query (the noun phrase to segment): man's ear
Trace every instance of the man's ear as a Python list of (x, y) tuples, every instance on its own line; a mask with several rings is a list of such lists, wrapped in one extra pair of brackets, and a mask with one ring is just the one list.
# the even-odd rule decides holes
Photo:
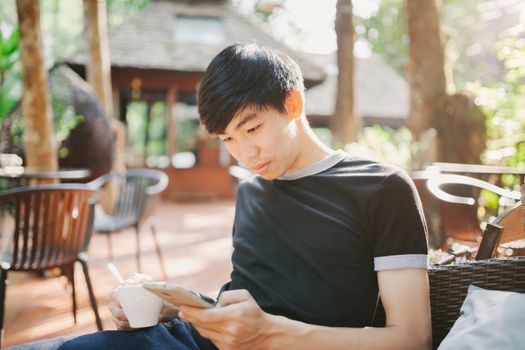
[(296, 89), (289, 93), (285, 101), (285, 108), (290, 119), (296, 119), (302, 116), (304, 105), (303, 101), (303, 97), (300, 90)]

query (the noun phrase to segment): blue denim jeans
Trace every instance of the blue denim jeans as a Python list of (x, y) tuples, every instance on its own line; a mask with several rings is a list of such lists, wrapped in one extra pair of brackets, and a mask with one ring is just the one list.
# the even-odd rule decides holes
[(75, 337), (56, 337), (58, 338), (45, 339), (28, 343), (13, 346), (5, 349), (6, 350), (56, 350), (60, 348), (63, 344), (69, 340), (73, 339)]
[(181, 320), (175, 319), (173, 320), (156, 326), (128, 332), (120, 331), (104, 331), (76, 337), (61, 337), (24, 344), (7, 349), (6, 350), (61, 350), (106, 349), (138, 350), (155, 349), (186, 350), (218, 350), (209, 340), (204, 338), (188, 323)]

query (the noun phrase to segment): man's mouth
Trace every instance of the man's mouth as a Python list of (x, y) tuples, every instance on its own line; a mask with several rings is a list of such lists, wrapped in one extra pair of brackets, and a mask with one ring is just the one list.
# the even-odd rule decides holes
[(268, 161), (260, 164), (254, 167), (252, 167), (252, 170), (255, 172), (259, 172), (257, 173), (263, 172), (267, 169), (271, 162), (272, 161)]

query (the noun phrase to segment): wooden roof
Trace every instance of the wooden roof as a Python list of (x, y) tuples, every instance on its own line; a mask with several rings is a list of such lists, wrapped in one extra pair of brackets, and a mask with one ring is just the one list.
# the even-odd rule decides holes
[[(363, 120), (365, 126), (369, 125), (378, 124), (393, 127), (400, 127), (405, 125), (409, 112), (409, 90), (408, 83), (389, 65), (378, 55), (373, 54), (370, 58), (354, 58), (355, 111)], [(306, 112), (307, 116), (316, 118), (319, 122), (319, 118), (330, 118), (334, 113), (337, 88), (337, 70), (335, 53), (330, 55), (319, 55), (313, 56), (318, 64), (324, 65), (329, 73), (323, 83), (306, 91)]]
[[(296, 59), (302, 69), (305, 80), (310, 85), (318, 84), (326, 77), (323, 70), (303, 55), (293, 51), (277, 40), (268, 32), (252, 20), (239, 13), (228, 0), (202, 1), (172, 1), (163, 0), (152, 2), (148, 7), (133, 18), (111, 31), (109, 35), (109, 42), (111, 62), (113, 67), (165, 70), (180, 72), (204, 72), (209, 63), (218, 52), (228, 45), (235, 42), (256, 42), (261, 45), (276, 48), (286, 52)], [(217, 45), (175, 42), (174, 35), (176, 16), (202, 16), (222, 19), (227, 37), (227, 42)], [(66, 59), (66, 63), (86, 65), (88, 58), (87, 50), (83, 49)]]

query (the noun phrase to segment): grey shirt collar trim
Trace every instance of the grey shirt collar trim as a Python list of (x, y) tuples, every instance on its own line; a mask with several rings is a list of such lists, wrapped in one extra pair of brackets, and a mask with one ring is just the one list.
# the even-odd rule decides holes
[(330, 168), (341, 161), (346, 158), (346, 154), (343, 151), (339, 150), (335, 151), (319, 161), (301, 168), (289, 171), (283, 174), (278, 180), (294, 180), (320, 173), (321, 172)]

